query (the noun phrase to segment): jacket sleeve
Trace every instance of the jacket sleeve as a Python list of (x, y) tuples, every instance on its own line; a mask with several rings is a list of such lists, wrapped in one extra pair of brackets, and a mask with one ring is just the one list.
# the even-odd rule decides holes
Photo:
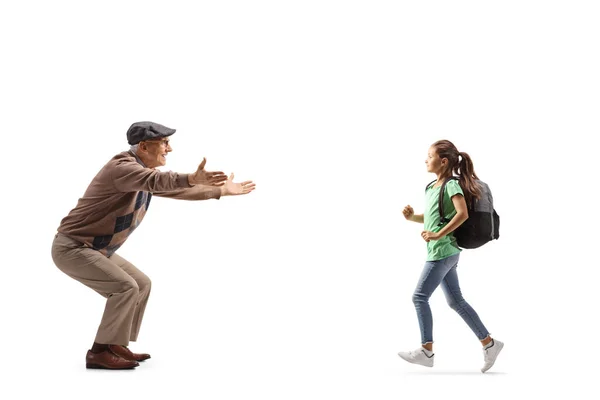
[(110, 177), (116, 190), (120, 192), (126, 192), (145, 191), (150, 192), (163, 191), (168, 192), (192, 187), (188, 184), (188, 174), (181, 174), (173, 172), (163, 172), (153, 169), (144, 167), (134, 160), (122, 159), (124, 160), (118, 160), (110, 167)]
[(216, 199), (220, 199), (221, 195), (221, 189), (218, 187), (207, 186), (201, 185), (194, 185), (196, 186), (181, 189), (173, 191), (159, 191), (153, 192), (153, 196), (154, 195), (161, 197), (183, 200), (199, 200)]

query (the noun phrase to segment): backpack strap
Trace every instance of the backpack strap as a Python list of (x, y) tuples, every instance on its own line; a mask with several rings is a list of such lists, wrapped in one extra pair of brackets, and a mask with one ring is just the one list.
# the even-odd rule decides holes
[(441, 187), (438, 202), (438, 208), (440, 216), (440, 221), (438, 225), (439, 226), (443, 225), (445, 223), (450, 221), (450, 220), (444, 217), (443, 206), (443, 197), (445, 188), (447, 183), (451, 180), (458, 180), (459, 178), (455, 176), (451, 176), (444, 181)]
[(427, 190), (431, 184), (437, 181), (438, 180), (435, 180), (431, 182), (427, 184), (427, 185), (425, 189), (426, 192)]

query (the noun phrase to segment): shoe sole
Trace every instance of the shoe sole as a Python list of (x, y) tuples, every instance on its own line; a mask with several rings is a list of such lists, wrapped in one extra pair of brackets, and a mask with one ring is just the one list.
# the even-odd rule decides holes
[(423, 364), (412, 361), (404, 357), (399, 353), (398, 352), (398, 356), (404, 360), (412, 364), (419, 365), (427, 367), (433, 367), (433, 363), (432, 365)]
[(137, 367), (137, 364), (136, 366), (126, 367), (118, 367), (114, 368), (108, 367), (102, 365), (94, 364), (86, 364), (86, 369), (99, 369), (116, 370), (133, 369)]
[(486, 369), (485, 370), (483, 369), (480, 371), (483, 373), (487, 372), (488, 370), (492, 368), (495, 363), (495, 362), (502, 350), (504, 346), (503, 342), (502, 344), (499, 345), (499, 349), (496, 355), (496, 356), (490, 366)]

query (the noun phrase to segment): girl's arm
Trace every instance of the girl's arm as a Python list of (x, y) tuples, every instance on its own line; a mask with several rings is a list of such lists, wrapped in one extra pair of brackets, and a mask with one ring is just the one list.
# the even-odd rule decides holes
[(424, 223), (424, 215), (422, 214), (413, 214), (410, 220), (414, 222), (420, 223)]
[(452, 232), (468, 219), (468, 209), (463, 195), (457, 194), (452, 197), (451, 199), (455, 208), (457, 212), (456, 214), (449, 222), (446, 226), (438, 232), (439, 238), (443, 237)]
[(410, 221), (421, 223), (424, 223), (424, 219), (423, 214), (415, 215), (414, 212), (413, 208), (409, 205), (407, 205), (403, 210), (403, 214), (405, 218), (406, 219)]

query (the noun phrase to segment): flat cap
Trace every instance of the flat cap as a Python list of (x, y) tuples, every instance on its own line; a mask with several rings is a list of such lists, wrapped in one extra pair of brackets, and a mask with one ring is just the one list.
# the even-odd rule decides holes
[(160, 124), (148, 121), (139, 122), (133, 123), (130, 127), (127, 132), (127, 139), (129, 144), (133, 145), (137, 144), (142, 141), (156, 139), (166, 137), (174, 134), (176, 130), (164, 126)]

